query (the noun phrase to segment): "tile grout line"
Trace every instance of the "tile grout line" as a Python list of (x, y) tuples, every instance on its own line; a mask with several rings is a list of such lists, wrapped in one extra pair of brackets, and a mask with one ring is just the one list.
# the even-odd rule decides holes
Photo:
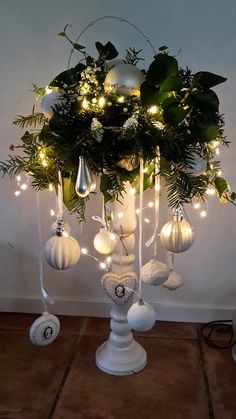
[(88, 322), (88, 318), (87, 316), (84, 320), (79, 332), (78, 336), (73, 347), (72, 353), (69, 357), (69, 360), (66, 367), (58, 389), (55, 397), (49, 412), (48, 417), (47, 419), (52, 419), (55, 411), (62, 392), (67, 378), (76, 355), (78, 346), (81, 340), (84, 336), (84, 330), (86, 330)]
[(205, 368), (203, 352), (201, 338), (198, 332), (198, 347), (200, 356), (199, 361), (200, 359), (200, 366), (202, 370), (204, 383), (205, 385), (205, 392), (206, 394), (208, 407), (209, 419), (213, 419), (215, 418), (213, 406), (211, 398), (209, 383), (207, 373)]

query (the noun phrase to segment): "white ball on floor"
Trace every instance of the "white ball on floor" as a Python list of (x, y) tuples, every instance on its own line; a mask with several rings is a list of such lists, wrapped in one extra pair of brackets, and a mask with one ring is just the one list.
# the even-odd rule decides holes
[(31, 326), (29, 332), (29, 337), (31, 342), (35, 345), (41, 346), (45, 346), (53, 342), (57, 337), (59, 333), (60, 329), (60, 323), (58, 318), (54, 315), (47, 312), (44, 312), (41, 316), (37, 318)]
[(156, 314), (152, 306), (142, 300), (139, 300), (139, 302), (133, 304), (130, 308), (127, 314), (127, 320), (130, 327), (136, 331), (141, 332), (145, 332), (150, 330), (154, 326), (156, 319)]

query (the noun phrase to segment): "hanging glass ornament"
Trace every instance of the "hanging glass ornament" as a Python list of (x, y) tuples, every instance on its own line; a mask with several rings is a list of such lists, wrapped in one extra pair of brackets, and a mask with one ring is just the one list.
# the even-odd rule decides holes
[(118, 64), (110, 70), (106, 76), (104, 84), (105, 92), (109, 94), (112, 94), (124, 96), (128, 96), (132, 95), (139, 96), (140, 92), (140, 87), (142, 83), (143, 83), (145, 79), (144, 75), (140, 69), (133, 65), (129, 64)]
[(42, 98), (40, 104), (41, 111), (49, 120), (53, 115), (54, 114), (53, 107), (54, 109), (56, 105), (58, 105), (62, 104), (63, 100), (62, 93), (59, 91), (52, 91), (50, 92), (45, 94)]
[(136, 331), (141, 332), (145, 332), (150, 330), (154, 326), (156, 319), (156, 314), (152, 306), (141, 299), (138, 302), (133, 304), (130, 308), (127, 314), (127, 320), (130, 327)]
[(85, 157), (81, 156), (79, 158), (79, 165), (77, 177), (76, 181), (75, 190), (78, 195), (79, 196), (83, 198), (87, 196), (90, 192), (94, 191), (96, 187), (96, 182), (94, 177), (89, 166)]
[(108, 254), (112, 253), (115, 247), (117, 240), (117, 235), (113, 233), (105, 228), (101, 228), (99, 234), (98, 232), (94, 238), (94, 239), (93, 243), (94, 247), (98, 253), (104, 254)]
[(158, 258), (152, 258), (149, 262), (142, 266), (141, 273), (141, 278), (143, 282), (149, 285), (162, 285), (167, 279), (169, 275), (170, 271), (169, 267), (164, 263), (156, 259)]
[(66, 233), (63, 218), (57, 220), (57, 226), (56, 235), (50, 238), (46, 243), (44, 249), (44, 255), (47, 262), (52, 268), (59, 270), (64, 270), (68, 269), (73, 266), (77, 263), (80, 257), (80, 248), (79, 244), (76, 239)]
[(96, 118), (95, 117), (92, 119), (91, 128), (91, 132), (94, 139), (99, 143), (102, 141), (103, 137), (104, 130), (103, 127), (102, 123)]
[(160, 235), (160, 239), (163, 246), (165, 248), (170, 252), (175, 253), (180, 253), (185, 251), (189, 249), (192, 245), (194, 241), (194, 234), (193, 229), (189, 222), (185, 221), (181, 212), (181, 208), (175, 208), (173, 215), (173, 220), (165, 224), (162, 228)]

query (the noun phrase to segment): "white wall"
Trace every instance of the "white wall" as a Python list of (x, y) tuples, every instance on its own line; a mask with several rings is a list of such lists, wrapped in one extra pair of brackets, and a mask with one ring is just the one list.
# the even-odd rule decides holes
[[(187, 0), (143, 1), (111, 0), (61, 1), (10, 0), (0, 2), (0, 37), (1, 41), (0, 64), (0, 159), (5, 160), (8, 154), (8, 148), (11, 143), (18, 144), (20, 131), (10, 124), (15, 115), (30, 112), (33, 102), (30, 83), (34, 82), (38, 85), (45, 85), (58, 73), (66, 68), (69, 54), (69, 49), (64, 39), (56, 36), (68, 22), (72, 25), (71, 35), (74, 39), (88, 22), (104, 15), (122, 16), (132, 21), (149, 36), (156, 48), (164, 44), (168, 45), (171, 53), (175, 54), (182, 48), (178, 58), (182, 66), (188, 65), (193, 71), (208, 70), (228, 77), (228, 81), (217, 88), (221, 106), (221, 112), (225, 114), (227, 136), (232, 143), (229, 151), (222, 149), (221, 156), (224, 166), (224, 175), (231, 181), (232, 188), (236, 190), (236, 177), (234, 166), (236, 155), (236, 145), (234, 135), (236, 128), (236, 53), (236, 27), (235, 23), (236, 5), (234, 0)], [(235, 225), (236, 209), (232, 206), (222, 207), (214, 197), (209, 203), (209, 216), (202, 221), (193, 209), (188, 211), (196, 232), (195, 245), (186, 253), (176, 257), (176, 270), (184, 276), (185, 285), (175, 293), (159, 288), (145, 288), (144, 297), (158, 308), (157, 318), (203, 321), (223, 316), (229, 317), (236, 304), (235, 252), (236, 248), (236, 232)], [(0, 302), (3, 310), (35, 311), (40, 310), (37, 270), (38, 247), (35, 196), (34, 191), (27, 191), (18, 198), (14, 198), (15, 182), (5, 178), (0, 180), (0, 250)], [(54, 311), (60, 312), (104, 315), (108, 313), (108, 300), (100, 286), (101, 273), (93, 261), (83, 257), (77, 266), (68, 272), (57, 272), (45, 266), (45, 282), (48, 289), (58, 301)], [(80, 41), (93, 53), (93, 44), (95, 40), (114, 42), (121, 51), (130, 46), (143, 47), (147, 67), (152, 54), (140, 35), (124, 24), (113, 21), (104, 21), (88, 30)], [(87, 223), (82, 228), (77, 226), (75, 220), (70, 217), (74, 235), (78, 238), (82, 246), (87, 246), (94, 252), (91, 244), (98, 226), (90, 220), (94, 207), (101, 209), (100, 197), (88, 208)], [(49, 237), (51, 197), (46, 192), (41, 194), (41, 209), (44, 241)], [(152, 256), (151, 250), (144, 250), (144, 262)], [(169, 217), (163, 206), (162, 217), (163, 221)], [(145, 231), (145, 237), (151, 236), (150, 224)], [(148, 191), (146, 200), (152, 195)]]

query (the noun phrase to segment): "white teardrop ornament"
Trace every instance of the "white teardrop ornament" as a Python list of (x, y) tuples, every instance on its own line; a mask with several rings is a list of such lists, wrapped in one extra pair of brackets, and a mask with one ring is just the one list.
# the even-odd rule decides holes
[(90, 192), (94, 191), (96, 187), (96, 184), (95, 179), (88, 164), (86, 159), (82, 156), (80, 156), (79, 159), (79, 165), (77, 177), (76, 181), (75, 190), (78, 195), (79, 196), (83, 198), (87, 196)]

